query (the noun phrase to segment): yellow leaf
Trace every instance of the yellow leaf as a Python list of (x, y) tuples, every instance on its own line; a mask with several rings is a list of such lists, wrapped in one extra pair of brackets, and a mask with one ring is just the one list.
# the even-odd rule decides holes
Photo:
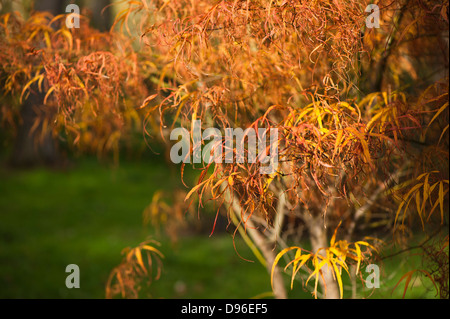
[(164, 258), (164, 255), (157, 249), (151, 246), (147, 245), (143, 245), (141, 248), (146, 250), (154, 252), (162, 258)]
[(45, 32), (44, 35), (45, 40), (47, 47), (51, 49), (51, 42), (50, 37), (48, 32)]
[(73, 39), (72, 35), (69, 31), (65, 29), (61, 29), (61, 33), (67, 38), (69, 46), (69, 52), (71, 52), (73, 47)]
[(298, 259), (299, 259), (301, 255), (301, 250), (302, 252), (301, 248), (298, 248), (294, 257), (294, 269), (293, 269), (294, 271), (299, 261)]
[[(291, 289), (293, 289), (293, 283), (294, 279), (298, 272), (305, 263), (310, 259), (311, 255), (312, 254), (308, 254), (301, 256), (297, 259), (293, 259), (297, 262), (296, 263), (300, 262), (300, 264), (298, 264), (298, 266), (295, 270), (295, 273), (293, 269), (293, 272), (291, 280)], [(295, 266), (293, 267), (295, 268)]]
[(323, 128), (322, 118), (319, 108), (315, 107), (314, 110), (316, 115), (320, 130), (324, 129)]
[(343, 130), (338, 130), (337, 135), (335, 142), (335, 147), (333, 152), (332, 159), (334, 159), (334, 156), (337, 154), (339, 146), (342, 141), (343, 134)]
[(364, 157), (365, 157), (368, 164), (372, 167), (374, 167), (370, 154), (369, 148), (366, 140), (363, 134), (355, 129), (351, 127), (347, 128), (346, 129), (346, 130), (352, 133), (360, 142), (363, 149)]
[(142, 254), (140, 249), (136, 249), (136, 254), (135, 252), (136, 259), (139, 265), (144, 272), (145, 273), (147, 273), (147, 269), (146, 269), (142, 259)]
[(313, 264), (315, 268), (315, 269), (308, 278), (306, 282), (306, 286), (307, 285), (309, 281), (314, 275), (316, 276), (315, 281), (315, 287), (314, 290), (316, 300), (317, 298), (317, 289), (320, 271), (323, 266), (328, 263), (327, 259), (323, 259), (319, 264), (319, 257), (320, 257), (324, 258), (316, 253), (314, 256), (313, 260)]
[(180, 114), (183, 107), (186, 103), (187, 102), (189, 97), (190, 97), (190, 94), (186, 94), (180, 99), (177, 111), (174, 117), (172, 127), (171, 125), (171, 129), (173, 129), (176, 122)]
[(439, 201), (440, 205), (441, 219), (441, 224), (443, 224), (444, 220), (444, 197), (443, 182), (440, 182), (439, 185)]
[(234, 182), (232, 176), (229, 176), (228, 179), (228, 184), (231, 186), (233, 186)]
[[(424, 225), (422, 215), (421, 203), (420, 192), (416, 192), (416, 197), (415, 195), (417, 211), (421, 221), (423, 229), (424, 229)], [(424, 200), (424, 205), (425, 203), (425, 198)]]
[(437, 145), (439, 145), (442, 139), (442, 138), (447, 130), (449, 129), (449, 124), (447, 124), (447, 126), (443, 129), (439, 139)]
[(141, 105), (141, 106), (138, 107), (138, 109), (141, 109), (148, 105), (148, 103), (156, 97), (158, 96), (157, 92), (156, 94), (154, 94), (146, 98)]
[(204, 181), (192, 188), (186, 196), (185, 199), (185, 201), (196, 191), (204, 184), (210, 180), (206, 180)]
[(388, 102), (388, 97), (386, 92), (382, 92), (382, 94), (384, 101), (385, 105), (386, 105), (390, 104)]
[(441, 113), (448, 107), (449, 103), (450, 102), (446, 102), (436, 113), (431, 120), (428, 125), (429, 128), (434, 121), (439, 115)]
[(23, 101), (23, 97), (25, 93), (31, 85), (35, 82), (40, 80), (44, 76), (41, 74), (37, 74), (36, 76), (25, 85), (22, 91), (20, 98), (20, 102), (22, 103)]
[(42, 103), (45, 105), (47, 101), (47, 100), (51, 93), (55, 90), (55, 86), (52, 86), (47, 92), (44, 98), (44, 102)]
[(336, 228), (332, 237), (330, 241), (330, 245), (332, 248), (335, 244), (335, 241), (337, 233), (337, 231), (340, 226), (342, 222), (342, 220), (341, 220)]
[(343, 296), (343, 285), (341, 275), (337, 268), (336, 264), (333, 261), (332, 264), (336, 278), (337, 278), (340, 293), (340, 297), (342, 300)]
[(279, 252), (275, 258), (275, 259), (272, 266), (271, 273), (271, 284), (273, 290), (273, 277), (275, 269), (279, 261), (282, 257), (285, 254), (289, 251), (295, 249), (300, 249), (300, 247), (297, 247), (293, 246), (295, 247), (290, 247), (286, 248)]
[[(423, 184), (424, 183), (421, 183), (417, 184), (411, 188), (402, 201), (397, 210), (394, 222), (394, 226), (396, 223), (402, 208), (405, 206), (405, 212), (408, 207), (410, 201), (412, 197), (408, 200), (408, 199), (413, 192), (420, 188)], [(406, 202), (406, 206), (405, 204)]]
[(371, 129), (375, 122), (383, 115), (383, 111), (382, 111), (378, 113), (373, 117), (372, 118), (367, 124), (365, 130), (367, 132), (371, 131)]
[(358, 244), (356, 243), (355, 242), (355, 247), (358, 261), (357, 259), (357, 263), (356, 274), (357, 275), (359, 271), (362, 258), (361, 250)]

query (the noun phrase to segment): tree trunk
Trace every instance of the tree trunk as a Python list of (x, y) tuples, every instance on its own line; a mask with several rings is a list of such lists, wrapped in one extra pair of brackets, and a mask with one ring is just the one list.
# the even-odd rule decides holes
[[(315, 252), (322, 248), (328, 247), (329, 243), (327, 238), (326, 229), (324, 226), (322, 218), (320, 216), (313, 218), (315, 217), (308, 216), (307, 220), (307, 224), (308, 228), (312, 247), (312, 251)], [(322, 291), (324, 295), (324, 299), (336, 299), (340, 298), (338, 286), (331, 269), (329, 269), (328, 265), (322, 266), (322, 276), (319, 276), (319, 281)], [(322, 249), (321, 254), (325, 255), (325, 251)]]
[[(273, 243), (259, 231), (254, 224), (250, 217), (246, 221), (246, 232), (261, 252), (266, 262), (265, 267), (270, 275), (272, 271), (272, 267), (276, 257), (276, 252), (273, 248)], [(287, 299), (287, 293), (282, 274), (278, 266), (276, 266), (273, 273), (273, 291), (275, 299)], [(243, 211), (242, 208), (230, 190), (226, 190), (225, 183), (221, 183), (221, 190), (224, 191), (225, 198), (227, 205), (232, 208), (239, 219)]]
[(23, 103), (20, 111), (21, 121), (22, 121), (18, 129), (13, 151), (10, 161), (11, 165), (19, 167), (31, 166), (41, 164), (54, 166), (58, 164), (61, 158), (57, 146), (57, 141), (53, 138), (51, 130), (44, 132), (42, 139), (40, 136), (42, 129), (41, 124), (32, 132), (32, 128), (35, 122), (39, 120), (37, 112), (39, 108), (45, 107), (43, 103), (44, 98), (43, 93), (37, 92), (37, 85), (32, 85), (31, 88), (33, 91), (27, 99)]
[[(264, 236), (256, 229), (252, 228), (254, 226), (251, 220), (247, 220), (247, 231), (250, 236), (255, 244), (260, 250), (266, 261), (266, 268), (269, 274), (271, 274), (274, 261), (276, 256), (275, 252), (273, 248), (273, 244), (270, 244)], [(273, 291), (275, 299), (287, 299), (287, 294), (284, 282), (283, 276), (278, 266), (274, 268), (273, 277)]]

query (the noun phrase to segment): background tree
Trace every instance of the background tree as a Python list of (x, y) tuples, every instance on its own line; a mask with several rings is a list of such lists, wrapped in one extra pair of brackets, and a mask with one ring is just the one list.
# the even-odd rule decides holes
[[(15, 137), (13, 149), (10, 160), (10, 163), (15, 166), (26, 166), (39, 164), (54, 165), (60, 165), (63, 160), (59, 145), (58, 139), (49, 132), (41, 133), (38, 132), (47, 130), (41, 127), (43, 117), (52, 117), (55, 115), (47, 114), (43, 104), (46, 92), (39, 89), (36, 82), (29, 87), (30, 93), (27, 98), (22, 101), (23, 104), (20, 109), (20, 120)], [(47, 12), (54, 16), (65, 14), (69, 1), (61, 0), (52, 0), (48, 1), (37, 1), (34, 3), (30, 1), (22, 1), (21, 3), (12, 1), (5, 1), (4, 6), (9, 7), (12, 12), (12, 9), (21, 10), (25, 15), (29, 14), (29, 7), (38, 12)], [(111, 9), (106, 8), (104, 13), (102, 10), (109, 5), (109, 1), (96, 1), (91, 3), (91, 11), (93, 24), (101, 31), (109, 30), (111, 23), (110, 15)], [(36, 43), (35, 51), (46, 46), (44, 39), (41, 37), (41, 43)], [(36, 65), (33, 69), (40, 69), (42, 65)], [(39, 122), (38, 126), (38, 129), (35, 124)], [(55, 23), (52, 27), (57, 27)]]
[(38, 147), (49, 134), (53, 141), (61, 140), (68, 146), (73, 145), (75, 150), (97, 154), (113, 153), (117, 162), (121, 141), (130, 140), (136, 128), (141, 126), (138, 112), (135, 106), (148, 91), (143, 70), (137, 69), (138, 55), (126, 47), (132, 45), (132, 41), (115, 33), (102, 33), (91, 28), (83, 21), (83, 28), (67, 29), (65, 25), (66, 15), (53, 16), (47, 12), (36, 12), (27, 21), (14, 14), (8, 13), (1, 17), (4, 23), (0, 40), (2, 44), (1, 58), (3, 62), (1, 73), (2, 85), (5, 96), (2, 105), (2, 115), (1, 119), (5, 132), (9, 132), (9, 140), (13, 140), (16, 133), (20, 137), (19, 121), (24, 112), (23, 103), (35, 95), (41, 98), (42, 105), (30, 120), (31, 130), (35, 138), (31, 138), (29, 133), (23, 133), (23, 137), (26, 142)]
[[(60, 161), (57, 140), (53, 139), (52, 135), (48, 133), (44, 133), (39, 143), (36, 143), (37, 138), (35, 133), (32, 129), (37, 118), (42, 111), (45, 92), (39, 92), (36, 83), (31, 88), (33, 92), (23, 102), (20, 112), (21, 123), (18, 127), (17, 135), (15, 139), (13, 152), (10, 160), (13, 165), (20, 166), (32, 165), (40, 162), (52, 165), (56, 164)], [(55, 1), (38, 1), (35, 5), (35, 10), (49, 12), (54, 15), (65, 13), (64, 6), (64, 1)], [(43, 46), (43, 43), (38, 46)]]

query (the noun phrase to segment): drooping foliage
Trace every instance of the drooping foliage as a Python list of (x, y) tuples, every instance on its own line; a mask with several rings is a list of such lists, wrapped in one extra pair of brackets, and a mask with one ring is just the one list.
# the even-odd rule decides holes
[[(260, 174), (261, 162), (241, 161), (194, 164), (200, 171), (197, 185), (190, 189), (184, 200), (190, 203), (197, 196), (200, 209), (205, 199), (216, 201), (249, 244), (256, 256), (269, 270), (276, 286), (278, 264), (287, 256), (287, 268), (292, 267), (291, 282), (300, 277), (305, 285), (315, 276), (314, 296), (343, 297), (342, 269), (351, 276), (358, 274), (362, 262), (374, 261), (374, 253), (383, 254), (376, 244), (363, 237), (378, 234), (385, 240), (390, 238), (400, 252), (408, 251), (409, 234), (418, 230), (437, 239), (433, 247), (422, 244), (429, 269), (412, 270), (403, 277), (407, 287), (413, 274), (422, 273), (436, 284), (441, 296), (448, 296), (448, 284), (442, 272), (430, 270), (442, 263), (442, 254), (448, 254), (448, 238), (441, 226), (448, 223), (448, 76), (448, 1), (429, 0), (379, 1), (381, 28), (367, 28), (367, 1), (236, 0), (232, 1), (144, 0), (123, 2), (124, 8), (117, 16), (115, 26), (125, 34), (98, 33), (86, 28), (68, 30), (61, 22), (64, 18), (38, 14), (25, 21), (11, 14), (1, 16), (1, 60), (0, 78), (5, 91), (15, 97), (14, 108), (3, 104), (1, 121), (4, 126), (14, 127), (20, 103), (36, 85), (46, 93), (42, 119), (44, 128), (50, 128), (79, 147), (98, 150), (118, 150), (118, 142), (133, 125), (140, 126), (139, 115), (144, 116), (143, 129), (150, 136), (160, 135), (167, 140), (172, 129), (181, 126), (193, 133), (195, 120), (201, 120), (202, 128), (214, 127), (223, 132), (228, 128), (277, 129), (278, 164), (274, 173)], [(314, 250), (308, 251), (296, 244), (290, 247), (288, 234), (298, 233), (305, 226)], [(154, 204), (149, 213), (160, 222), (172, 218), (184, 218), (179, 214), (172, 214)], [(137, 27), (141, 46), (136, 51), (129, 38)], [(189, 156), (205, 145), (192, 145)], [(326, 237), (329, 229), (336, 230), (331, 240)], [(238, 145), (228, 150), (237, 155)]]
[(131, 38), (115, 33), (100, 32), (89, 27), (87, 22), (83, 19), (83, 28), (66, 28), (66, 14), (54, 17), (45, 12), (37, 12), (25, 21), (16, 13), (7, 13), (1, 17), (0, 42), (1, 49), (0, 58), (2, 62), (0, 73), (4, 95), (11, 98), (2, 102), (1, 113), (2, 126), (10, 128), (13, 132), (17, 129), (20, 106), (32, 94), (44, 93), (43, 105), (36, 105), (37, 115), (33, 128), (41, 128), (40, 136), (44, 136), (46, 131), (51, 131), (55, 137), (59, 136), (65, 139), (68, 145), (74, 145), (77, 150), (93, 152), (100, 154), (113, 151), (117, 157), (119, 149), (119, 140), (128, 138), (133, 129), (142, 127), (137, 108), (144, 95), (148, 94), (148, 88), (144, 80), (153, 71), (150, 63), (140, 63), (141, 57), (133, 50)]

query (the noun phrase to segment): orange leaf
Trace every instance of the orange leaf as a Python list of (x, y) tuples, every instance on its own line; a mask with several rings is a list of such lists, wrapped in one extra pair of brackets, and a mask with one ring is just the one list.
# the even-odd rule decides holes
[(154, 94), (146, 98), (140, 107), (137, 108), (140, 109), (141, 109), (147, 106), (147, 104), (151, 101), (156, 97), (159, 95), (157, 94), (158, 93)]

